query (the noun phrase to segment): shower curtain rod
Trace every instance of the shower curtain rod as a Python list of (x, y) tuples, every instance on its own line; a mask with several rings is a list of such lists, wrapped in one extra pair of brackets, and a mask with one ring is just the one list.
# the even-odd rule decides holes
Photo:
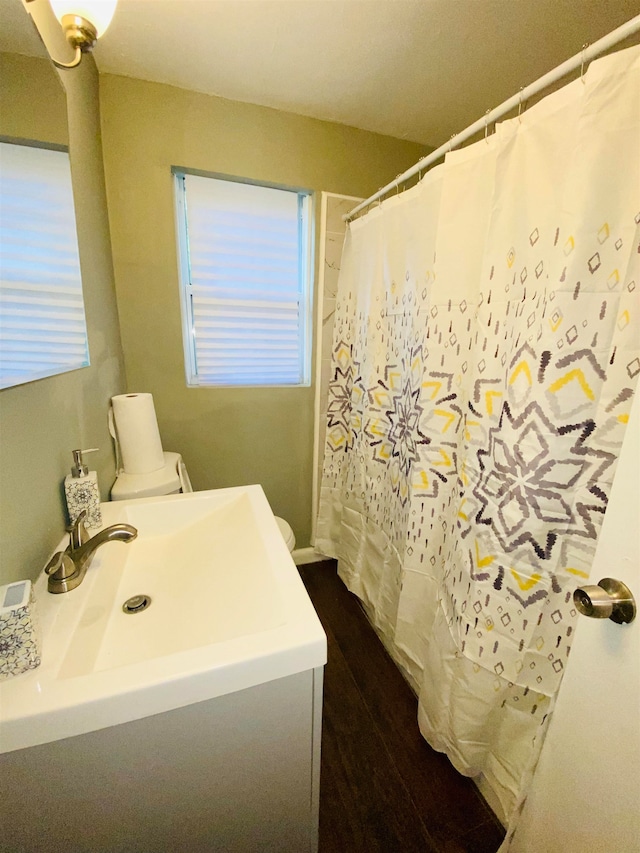
[(582, 68), (594, 58), (640, 30), (640, 14), (592, 44), (584, 47), (582, 51), (541, 77), (533, 83), (521, 89), (519, 93), (513, 96), (459, 133), (451, 137), (449, 141), (419, 161), (413, 166), (343, 216), (344, 221), (349, 222), (360, 212), (389, 192), (408, 180), (435, 162), (452, 149), (487, 127), (517, 107), (521, 107), (524, 102), (578, 68)]

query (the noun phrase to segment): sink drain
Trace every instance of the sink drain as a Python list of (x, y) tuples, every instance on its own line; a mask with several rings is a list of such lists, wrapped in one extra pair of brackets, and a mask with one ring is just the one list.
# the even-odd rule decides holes
[(151, 603), (151, 597), (144, 594), (140, 594), (131, 597), (124, 602), (122, 609), (126, 614), (133, 614), (141, 612), (148, 608)]

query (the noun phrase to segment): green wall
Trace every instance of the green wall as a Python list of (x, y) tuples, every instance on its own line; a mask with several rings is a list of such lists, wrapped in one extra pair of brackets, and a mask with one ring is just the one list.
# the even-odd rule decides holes
[(92, 58), (86, 56), (78, 69), (60, 72), (60, 79), (47, 60), (0, 54), (0, 135), (66, 145), (69, 122), (70, 155), (91, 363), (90, 367), (0, 391), (0, 584), (37, 575), (64, 532), (67, 517), (61, 484), (72, 463), (70, 451), (77, 447), (99, 446), (101, 452), (89, 458), (98, 473), (104, 499), (114, 479), (113, 451), (106, 424), (106, 413), (109, 397), (124, 390), (124, 370), (114, 289), (99, 126), (98, 75)]
[(320, 190), (365, 197), (425, 155), (424, 147), (340, 125), (134, 79), (101, 74), (100, 91), (105, 170), (118, 303), (129, 391), (153, 393), (164, 449), (182, 452), (196, 490), (261, 482), (274, 512), (287, 519), (295, 531), (298, 547), (308, 546), (310, 537), (313, 428), (313, 388), (187, 388), (184, 375), (171, 169), (172, 165), (315, 190), (318, 216)]

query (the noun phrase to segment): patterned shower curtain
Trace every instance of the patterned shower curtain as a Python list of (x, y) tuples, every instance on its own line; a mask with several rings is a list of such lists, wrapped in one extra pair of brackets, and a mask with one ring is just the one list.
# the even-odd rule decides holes
[(465, 775), (483, 774), (510, 819), (518, 809), (541, 745), (542, 735), (567, 662), (577, 618), (571, 594), (588, 577), (640, 366), (640, 49), (632, 48), (592, 63), (587, 73), (518, 117), (500, 124), (489, 138), (450, 155), (417, 184), (351, 224), (345, 243), (334, 326), (333, 361), (316, 549), (338, 559), (340, 577), (363, 602), (377, 630), (419, 695), (419, 726), (426, 739)]

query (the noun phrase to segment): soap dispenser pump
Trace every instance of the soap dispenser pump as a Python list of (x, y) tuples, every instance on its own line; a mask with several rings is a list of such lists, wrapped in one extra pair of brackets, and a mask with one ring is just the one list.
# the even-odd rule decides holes
[(70, 474), (66, 476), (64, 485), (70, 524), (74, 524), (81, 511), (86, 510), (87, 515), (85, 521), (85, 527), (99, 527), (102, 523), (102, 518), (100, 506), (100, 497), (96, 471), (90, 471), (84, 462), (83, 454), (97, 451), (98, 447), (84, 450), (77, 449), (72, 451), (74, 463)]

